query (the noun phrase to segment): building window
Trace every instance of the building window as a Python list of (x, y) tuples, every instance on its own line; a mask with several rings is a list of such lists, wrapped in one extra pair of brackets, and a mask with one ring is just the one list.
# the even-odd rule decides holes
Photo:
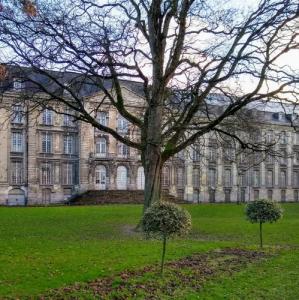
[(42, 135), (42, 152), (45, 153), (52, 153), (52, 146), (53, 142), (52, 141), (53, 138), (52, 133), (48, 132), (43, 132)]
[(63, 144), (63, 153), (66, 154), (75, 154), (75, 136), (73, 135), (64, 135)]
[(254, 192), (254, 200), (258, 200), (259, 198), (259, 190), (255, 189)]
[(75, 126), (73, 114), (71, 110), (72, 109), (66, 108), (64, 112), (63, 119), (63, 126), (69, 127), (73, 127)]
[(253, 186), (258, 187), (260, 186), (260, 171), (258, 170), (254, 170), (253, 173)]
[(294, 155), (294, 163), (297, 164), (299, 163), (299, 152), (297, 151), (295, 151), (293, 155)]
[(213, 162), (215, 162), (217, 158), (217, 149), (215, 147), (211, 146), (209, 148), (209, 160)]
[(197, 203), (200, 203), (200, 194), (199, 190), (193, 190), (193, 201)]
[(117, 131), (123, 133), (127, 133), (128, 131), (128, 122), (124, 117), (120, 116), (119, 115), (117, 122)]
[(267, 172), (266, 185), (269, 187), (273, 187), (274, 183), (274, 175), (273, 170), (267, 170)]
[(183, 187), (184, 185), (184, 175), (183, 168), (178, 168), (177, 171), (177, 183), (178, 187)]
[(280, 173), (280, 186), (282, 187), (286, 187), (287, 182), (286, 171), (287, 170), (281, 170)]
[(268, 144), (272, 144), (274, 141), (274, 137), (273, 130), (271, 130), (267, 132), (267, 142)]
[(42, 121), (43, 125), (53, 125), (53, 111), (48, 109), (44, 109), (46, 110), (43, 110), (42, 115)]
[(12, 132), (11, 137), (11, 151), (14, 152), (23, 152), (23, 133), (21, 132)]
[(246, 155), (243, 151), (241, 154), (240, 152), (239, 158), (239, 162), (243, 164), (244, 163), (246, 163)]
[(199, 149), (193, 149), (193, 158), (192, 156), (193, 160), (194, 161), (200, 161), (200, 153)]
[(99, 138), (98, 140), (97, 138), (96, 145), (96, 155), (98, 156), (105, 157), (107, 154), (107, 142), (106, 138)]
[(169, 167), (163, 167), (162, 170), (162, 186), (169, 186), (170, 184), (170, 172)]
[(266, 163), (271, 164), (275, 163), (274, 162), (274, 158), (273, 155), (269, 154), (267, 154), (266, 159)]
[(232, 181), (231, 170), (229, 169), (225, 169), (224, 172), (224, 186), (227, 187), (231, 187), (232, 185)]
[(51, 163), (42, 163), (41, 166), (40, 171), (41, 169), (41, 178), (40, 183), (43, 185), (52, 185), (53, 183), (53, 167)]
[(124, 166), (118, 166), (117, 169), (117, 174), (116, 181), (117, 189), (120, 190), (127, 190), (128, 184), (128, 171), (126, 167)]
[(272, 119), (275, 120), (277, 120), (277, 122), (280, 118), (279, 113), (273, 113), (272, 115)]
[(299, 200), (299, 191), (298, 190), (294, 190), (294, 201), (298, 202)]
[(240, 184), (242, 187), (246, 187), (247, 185), (247, 180), (246, 171), (243, 170), (243, 172), (242, 170), (239, 176), (240, 176)]
[(224, 189), (225, 199), (224, 198), (225, 202), (230, 202), (231, 200), (231, 189)]
[(287, 144), (287, 135), (285, 131), (282, 131), (280, 134), (280, 143), (283, 144)]
[(109, 117), (108, 112), (101, 111), (97, 113), (97, 117), (96, 118), (99, 124), (104, 126), (108, 126)]
[(193, 186), (195, 187), (199, 187), (200, 185), (200, 173), (198, 168), (194, 168), (193, 171)]
[(24, 89), (25, 85), (24, 81), (22, 81), (22, 80), (18, 78), (14, 78), (13, 81), (13, 88), (14, 90), (18, 90), (19, 91)]
[(209, 186), (214, 187), (217, 185), (216, 170), (217, 169), (212, 168), (210, 169), (209, 170), (208, 182)]
[(47, 188), (46, 189), (42, 189), (42, 200), (44, 204), (48, 204), (51, 203), (51, 190)]
[(286, 201), (286, 190), (282, 189), (281, 192), (281, 201), (284, 202)]
[(286, 150), (282, 149), (284, 150), (279, 151), (281, 152), (281, 160), (280, 158), (281, 164), (287, 164), (287, 154)]
[(62, 169), (62, 183), (65, 185), (73, 185), (74, 183), (74, 164), (72, 163), (64, 163)]
[(12, 161), (11, 164), (11, 184), (14, 185), (19, 185), (23, 183), (23, 165), (22, 161)]
[(241, 199), (240, 199), (243, 204), (246, 200), (246, 189), (245, 188), (241, 188)]
[(209, 201), (210, 203), (214, 203), (216, 199), (216, 193), (214, 189), (209, 189)]
[(118, 155), (119, 157), (123, 157), (124, 158), (129, 157), (129, 147), (126, 145), (122, 143), (118, 143)]
[(12, 113), (11, 123), (16, 124), (23, 124), (23, 114), (24, 116), (23, 107), (22, 105), (13, 105), (12, 108), (13, 112)]
[(233, 161), (234, 160), (235, 152), (234, 154), (234, 149), (232, 148), (224, 148), (223, 153), (223, 155), (224, 161), (229, 162)]
[(273, 200), (273, 190), (267, 190), (267, 197), (269, 200)]
[(260, 164), (262, 161), (262, 157), (261, 153), (255, 152), (253, 155), (253, 163), (256, 164)]

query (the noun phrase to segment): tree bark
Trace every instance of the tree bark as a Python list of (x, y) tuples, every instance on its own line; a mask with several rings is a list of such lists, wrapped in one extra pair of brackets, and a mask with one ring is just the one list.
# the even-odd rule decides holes
[(165, 235), (163, 235), (163, 243), (162, 254), (161, 263), (161, 267), (160, 272), (161, 276), (163, 276), (164, 266), (165, 257), (166, 249), (166, 243), (167, 239)]
[(145, 174), (144, 205), (144, 211), (154, 203), (159, 202), (161, 197), (161, 179), (162, 165), (161, 154), (160, 150), (153, 146), (149, 145), (147, 151), (145, 155), (145, 161), (144, 170)]

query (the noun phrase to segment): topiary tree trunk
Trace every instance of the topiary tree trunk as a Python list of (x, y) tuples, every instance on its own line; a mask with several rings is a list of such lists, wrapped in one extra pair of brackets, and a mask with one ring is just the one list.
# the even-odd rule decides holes
[(263, 248), (263, 243), (262, 228), (262, 222), (258, 223), (261, 225), (259, 226), (260, 232), (260, 247)]
[(164, 268), (165, 255), (166, 251), (166, 246), (167, 238), (165, 234), (163, 236), (163, 245), (162, 252), (161, 265), (160, 272), (161, 276), (163, 276)]

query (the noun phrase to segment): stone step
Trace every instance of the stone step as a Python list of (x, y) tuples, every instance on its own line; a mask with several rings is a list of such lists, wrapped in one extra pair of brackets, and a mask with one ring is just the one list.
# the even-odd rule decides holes
[[(119, 203), (126, 204), (142, 204), (144, 200), (144, 191), (140, 190), (89, 190), (80, 195), (73, 196), (69, 203), (72, 205), (81, 205), (104, 204), (115, 204)], [(184, 201), (175, 197), (164, 192), (162, 195), (162, 199), (166, 201), (177, 203), (183, 203)]]

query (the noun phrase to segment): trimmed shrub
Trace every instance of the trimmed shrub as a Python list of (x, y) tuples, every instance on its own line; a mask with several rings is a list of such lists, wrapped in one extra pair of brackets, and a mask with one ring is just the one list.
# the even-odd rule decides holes
[(262, 224), (267, 222), (271, 223), (275, 222), (281, 218), (282, 216), (282, 209), (278, 203), (268, 200), (264, 199), (260, 199), (254, 201), (247, 204), (246, 207), (245, 213), (248, 220), (252, 223), (259, 223), (260, 243), (260, 247), (262, 248), (263, 247), (263, 243)]
[(163, 243), (161, 263), (161, 275), (163, 274), (166, 249), (166, 243), (168, 238), (175, 236), (181, 236), (185, 235), (190, 231), (191, 227), (191, 217), (189, 213), (184, 209), (172, 203), (164, 202), (161, 202), (154, 204), (146, 210), (143, 216), (142, 221), (142, 229), (146, 236), (158, 239), (162, 239)]

